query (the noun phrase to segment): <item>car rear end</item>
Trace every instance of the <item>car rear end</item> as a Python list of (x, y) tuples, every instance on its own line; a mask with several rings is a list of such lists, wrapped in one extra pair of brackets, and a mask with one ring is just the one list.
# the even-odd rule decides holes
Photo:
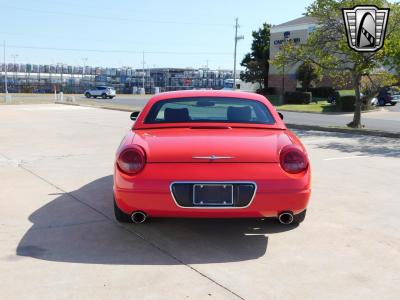
[(107, 87), (106, 90), (107, 97), (111, 98), (111, 99), (115, 97), (116, 95), (116, 90), (112, 87)]
[[(114, 191), (116, 204), (124, 213), (131, 215), (136, 212), (142, 212), (151, 217), (187, 217), (218, 218), (277, 217), (287, 212), (292, 217), (302, 214), (306, 209), (310, 195), (310, 168), (306, 151), (299, 141), (278, 119), (275, 123), (266, 127), (242, 124), (237, 127), (220, 124), (192, 124), (186, 127), (179, 124), (172, 126), (140, 126), (126, 136), (117, 153), (114, 178)], [(279, 118), (278, 114), (273, 110), (273, 118)]]

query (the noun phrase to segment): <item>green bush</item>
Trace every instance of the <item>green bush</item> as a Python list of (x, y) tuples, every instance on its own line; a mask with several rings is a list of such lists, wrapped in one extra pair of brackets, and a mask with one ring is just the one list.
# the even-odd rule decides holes
[(284, 97), (284, 103), (287, 104), (309, 104), (312, 100), (312, 93), (310, 92), (301, 92), (298, 91), (294, 92), (285, 92)]
[(335, 90), (331, 87), (319, 87), (315, 88), (308, 89), (310, 90), (308, 91), (312, 92), (313, 96), (316, 97), (322, 98), (326, 98), (334, 94)]
[(340, 111), (347, 112), (353, 112), (355, 108), (355, 96), (340, 96), (336, 103)]

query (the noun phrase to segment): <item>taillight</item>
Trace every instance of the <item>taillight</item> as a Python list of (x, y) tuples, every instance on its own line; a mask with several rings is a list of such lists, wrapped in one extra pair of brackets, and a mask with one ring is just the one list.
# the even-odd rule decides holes
[(117, 160), (118, 167), (125, 173), (132, 175), (140, 172), (145, 166), (146, 160), (146, 156), (144, 151), (141, 147), (137, 146), (133, 146), (129, 148), (122, 151), (119, 156)]
[(301, 149), (301, 148), (294, 145), (288, 145), (284, 147), (283, 148), (280, 153), (280, 164), (282, 168), (282, 169), (288, 173), (294, 174), (299, 173), (307, 169), (308, 167), (308, 159), (306, 155)]

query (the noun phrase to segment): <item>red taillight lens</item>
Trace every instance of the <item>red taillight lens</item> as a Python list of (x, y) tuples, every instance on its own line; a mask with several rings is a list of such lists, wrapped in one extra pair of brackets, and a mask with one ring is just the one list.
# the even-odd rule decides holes
[(280, 156), (280, 162), (282, 169), (288, 173), (294, 174), (299, 173), (307, 169), (308, 167), (308, 159), (304, 152), (299, 148), (293, 145), (289, 145), (284, 147), (281, 151)]
[(124, 172), (132, 175), (138, 173), (144, 168), (146, 161), (146, 156), (144, 151), (141, 147), (137, 146), (135, 147), (129, 148), (122, 151), (118, 158), (117, 163), (119, 168)]

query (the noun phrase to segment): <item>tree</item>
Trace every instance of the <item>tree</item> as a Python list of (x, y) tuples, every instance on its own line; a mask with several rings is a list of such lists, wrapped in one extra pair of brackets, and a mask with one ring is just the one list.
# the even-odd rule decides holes
[(246, 54), (240, 65), (246, 68), (245, 72), (240, 75), (241, 80), (246, 81), (244, 82), (258, 83), (261, 89), (267, 88), (268, 86), (269, 61), (270, 47), (270, 25), (265, 23), (259, 30), (252, 32), (253, 40), (250, 53)]
[(296, 79), (301, 82), (301, 87), (307, 91), (310, 87), (312, 83), (316, 82), (319, 78), (314, 66), (310, 63), (304, 62), (304, 63), (300, 65), (298, 69), (296, 71)]
[[(351, 83), (355, 91), (356, 99), (353, 121), (346, 125), (350, 127), (361, 128), (361, 109), (362, 103), (360, 95), (360, 82), (362, 77), (373, 74), (375, 70), (383, 66), (392, 67), (394, 62), (400, 62), (400, 5), (396, 3), (390, 3), (385, 0), (315, 0), (306, 10), (306, 15), (316, 18), (318, 25), (315, 31), (309, 35), (309, 37), (305, 43), (297, 46), (290, 42), (284, 44), (285, 50), (279, 52), (272, 62), (274, 64), (279, 67), (285, 64), (294, 64), (300, 62), (305, 62), (314, 64), (318, 68), (331, 77), (340, 76), (351, 77)], [(374, 5), (381, 8), (387, 7), (390, 8), (390, 14), (387, 26), (385, 42), (383, 48), (376, 52), (357, 52), (353, 50), (348, 46), (345, 28), (342, 16), (341, 8), (351, 8), (357, 5)]]

